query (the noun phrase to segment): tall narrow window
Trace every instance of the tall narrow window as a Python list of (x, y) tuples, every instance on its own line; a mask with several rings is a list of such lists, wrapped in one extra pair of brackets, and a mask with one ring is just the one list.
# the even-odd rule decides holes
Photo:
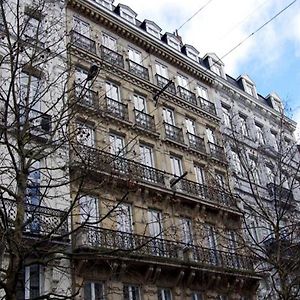
[(103, 300), (105, 299), (104, 294), (104, 284), (101, 282), (86, 282), (84, 285), (84, 300)]
[(86, 22), (76, 17), (73, 17), (73, 29), (78, 33), (88, 38), (90, 37), (90, 27), (89, 23)]
[(173, 174), (177, 176), (181, 176), (183, 173), (182, 162), (181, 158), (172, 155), (171, 157), (170, 155), (171, 169)]
[(111, 50), (116, 51), (117, 49), (117, 43), (116, 39), (109, 35), (105, 33), (102, 33), (101, 40), (102, 38), (102, 45)]
[(147, 113), (147, 110), (146, 101), (145, 97), (144, 97), (140, 95), (134, 94), (134, 108), (139, 111), (142, 112)]
[(202, 184), (200, 185), (205, 184), (205, 175), (203, 167), (199, 166), (200, 165), (195, 165), (194, 168), (197, 183)]
[(199, 96), (204, 99), (207, 100), (209, 100), (208, 96), (208, 92), (207, 88), (204, 87), (200, 85), (197, 85), (196, 89), (197, 91), (198, 96)]
[(130, 60), (140, 65), (142, 64), (142, 56), (141, 52), (135, 49), (131, 48), (128, 49), (129, 60)]
[(139, 300), (141, 299), (140, 294), (140, 290), (138, 286), (134, 285), (124, 285), (123, 288), (123, 299), (126, 300)]
[(117, 230), (128, 233), (132, 233), (132, 214), (131, 205), (122, 203), (120, 204), (119, 204), (115, 211), (116, 212)]
[(150, 167), (154, 167), (153, 152), (153, 148), (151, 146), (140, 144), (140, 153), (141, 163), (145, 165)]
[(237, 153), (238, 152), (232, 151), (232, 165), (236, 173), (240, 174), (241, 176), (243, 172), (242, 171), (242, 167), (241, 162)]
[(161, 76), (168, 79), (168, 70), (167, 66), (164, 65), (160, 63), (156, 62), (156, 73)]
[(240, 132), (243, 136), (248, 137), (249, 135), (249, 133), (247, 125), (247, 118), (246, 116), (240, 115)]
[(77, 141), (79, 144), (91, 147), (95, 147), (95, 132), (93, 127), (87, 124), (81, 123), (82, 122), (77, 122), (76, 127), (77, 125)]
[(253, 182), (259, 185), (261, 184), (260, 176), (258, 167), (257, 162), (254, 158), (250, 158), (249, 161), (250, 166), (251, 170), (251, 173), (253, 178)]
[(208, 127), (206, 129), (206, 133), (208, 141), (209, 142), (213, 144), (216, 144), (216, 140), (214, 132), (212, 128)]
[(222, 109), (223, 117), (224, 125), (227, 127), (231, 127), (231, 121), (230, 108), (226, 106), (223, 106), (222, 104)]
[(92, 225), (95, 226), (99, 220), (98, 201), (98, 199), (94, 197), (88, 195), (84, 195), (79, 198), (80, 214), (80, 219), (81, 223), (87, 223)]
[(171, 125), (175, 125), (175, 121), (174, 112), (172, 109), (164, 107), (163, 110), (163, 117), (165, 122)]
[(37, 16), (31, 15), (32, 14), (27, 14), (25, 13), (26, 22), (22, 23), (25, 25), (24, 30), (24, 36), (29, 39), (32, 40), (39, 40), (41, 39), (41, 35), (43, 32), (43, 23), (41, 19)]
[(119, 88), (117, 85), (108, 81), (107, 81), (105, 85), (106, 95), (109, 98), (117, 102), (121, 102)]
[(271, 140), (272, 145), (277, 152), (279, 148), (277, 138), (278, 138), (277, 136), (277, 132), (276, 132), (272, 130), (271, 131), (271, 138), (272, 142)]
[(40, 161), (37, 160), (32, 163), (29, 169), (28, 179), (26, 195), (26, 199), (28, 203), (35, 205), (40, 205), (40, 196), (41, 198), (40, 190), (41, 176)]
[(178, 221), (180, 222), (180, 227), (181, 241), (184, 243), (189, 244), (193, 244), (193, 238), (192, 227), (192, 223), (190, 219), (188, 218), (182, 218)]
[(111, 133), (109, 136), (110, 148), (110, 153), (116, 155), (120, 156), (124, 156), (126, 152), (125, 149), (124, 137)]
[(182, 87), (187, 89), (188, 87), (188, 79), (187, 77), (180, 74), (178, 74), (177, 79), (178, 85)]
[(256, 131), (256, 138), (258, 143), (261, 144), (265, 144), (265, 142), (263, 130), (263, 126), (261, 124), (255, 123)]
[(195, 121), (189, 118), (186, 118), (186, 125), (188, 133), (190, 133), (194, 135), (196, 135), (196, 130)]
[(166, 288), (159, 288), (158, 291), (158, 300), (172, 300), (172, 297), (171, 290)]
[(164, 252), (163, 233), (162, 218), (161, 213), (160, 211), (149, 209), (148, 212), (148, 225), (150, 236), (154, 238), (150, 241), (150, 244), (152, 249), (152, 253), (158, 256), (164, 256)]
[(219, 259), (217, 250), (218, 244), (217, 246), (217, 241), (215, 229), (212, 225), (206, 225), (205, 227), (207, 243), (208, 243), (208, 247), (211, 249), (210, 254), (210, 259), (212, 264), (217, 265), (219, 261)]

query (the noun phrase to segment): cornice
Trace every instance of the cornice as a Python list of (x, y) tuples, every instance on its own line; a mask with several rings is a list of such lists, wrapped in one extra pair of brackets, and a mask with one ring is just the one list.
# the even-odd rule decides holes
[(149, 53), (153, 54), (162, 59), (169, 62), (171, 64), (176, 65), (180, 69), (194, 77), (205, 82), (211, 86), (214, 80), (214, 75), (210, 71), (206, 70), (199, 65), (199, 67), (189, 62), (187, 57), (183, 57), (184, 54), (178, 53), (167, 48), (168, 45), (162, 45), (160, 40), (156, 41), (148, 36), (146, 32), (141, 32), (144, 30), (137, 28), (133, 28), (113, 15), (92, 5), (86, 1), (78, 0), (69, 0), (67, 5), (91, 18), (96, 22), (115, 32), (119, 35), (131, 41), (139, 46)]

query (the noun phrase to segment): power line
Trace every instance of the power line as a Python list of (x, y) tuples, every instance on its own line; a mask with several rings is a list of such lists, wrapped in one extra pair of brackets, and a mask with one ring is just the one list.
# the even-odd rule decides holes
[(257, 33), (258, 32), (275, 19), (286, 10), (294, 4), (297, 0), (295, 0), (286, 6), (276, 14), (270, 19), (267, 21), (257, 29), (253, 32), (250, 34), (235, 46), (221, 57), (219, 60), (220, 61), (231, 53), (239, 47), (251, 37)]
[(209, 3), (213, 1), (214, 0), (210, 0), (200, 8), (188, 19), (175, 31), (178, 31), (186, 24), (191, 20), (201, 11), (207, 6), (208, 6)]

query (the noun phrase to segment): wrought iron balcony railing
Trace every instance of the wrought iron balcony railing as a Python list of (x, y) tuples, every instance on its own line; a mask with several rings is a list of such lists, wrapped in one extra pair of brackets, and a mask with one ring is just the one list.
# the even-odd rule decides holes
[[(66, 236), (68, 232), (68, 222), (66, 212), (48, 207), (36, 205), (25, 203), (25, 211), (24, 230), (24, 234), (28, 233), (32, 235), (42, 235), (51, 234), (52, 237), (61, 237), (66, 239)], [(9, 224), (7, 225), (12, 226), (17, 214), (17, 206), (15, 201), (7, 199), (1, 202), (0, 209), (4, 211)]]
[(205, 111), (213, 115), (217, 115), (214, 103), (211, 102), (201, 97), (198, 97), (200, 107)]
[(172, 261), (181, 265), (185, 263), (189, 265), (192, 264), (197, 267), (201, 268), (228, 269), (240, 272), (254, 272), (252, 258), (236, 253), (232, 253), (203, 247), (165, 239), (112, 230), (94, 227), (87, 227), (78, 233), (76, 239), (76, 245), (77, 249), (89, 247), (99, 251), (104, 250), (104, 254), (112, 255), (116, 252), (119, 257), (123, 252), (126, 257), (137, 256), (150, 259), (155, 258), (156, 262), (160, 258), (164, 262)]
[(77, 98), (77, 103), (83, 106), (95, 109), (99, 108), (98, 107), (98, 100), (97, 93), (94, 91), (88, 88), (83, 87), (79, 85), (76, 85), (75, 90), (76, 100)]
[(113, 65), (124, 69), (124, 60), (122, 55), (102, 45), (100, 47), (100, 54), (102, 59), (108, 62)]
[(182, 129), (175, 126), (171, 124), (164, 122), (165, 132), (165, 137), (169, 139), (179, 143), (184, 144), (184, 140), (183, 133)]
[(117, 175), (126, 179), (130, 179), (138, 181), (146, 182), (162, 186), (165, 186), (165, 172), (143, 164), (124, 158), (124, 157), (108, 153), (97, 149), (82, 145), (78, 145), (75, 149), (77, 154), (85, 165), (85, 163), (91, 164), (87, 166), (106, 173)]
[(93, 53), (96, 53), (96, 45), (95, 41), (73, 30), (70, 32), (71, 42), (71, 43), (81, 48)]
[[(161, 88), (165, 87), (166, 85), (169, 81), (170, 80), (158, 74), (155, 75), (157, 81), (157, 85)], [(167, 91), (175, 95), (176, 95), (176, 91), (175, 84), (173, 82), (167, 87), (166, 91)]]
[(137, 125), (145, 129), (150, 131), (155, 132), (155, 127), (154, 116), (152, 116), (141, 111), (134, 109), (135, 117), (135, 121)]
[(105, 111), (109, 113), (111, 115), (117, 118), (124, 120), (128, 120), (128, 109), (127, 105), (113, 99), (106, 96), (106, 102)]
[(282, 203), (283, 204), (285, 203), (289, 205), (294, 201), (294, 196), (292, 190), (284, 187), (282, 185), (278, 185), (274, 183), (269, 183), (268, 182), (267, 187), (270, 197), (277, 200), (277, 201)]
[(197, 105), (197, 102), (196, 95), (192, 92), (188, 90), (181, 86), (178, 86), (179, 93), (181, 98), (185, 100), (185, 101), (190, 103), (194, 105)]
[(148, 69), (137, 63), (131, 60), (128, 60), (129, 72), (145, 80), (149, 81), (149, 74)]
[(206, 154), (206, 150), (205, 145), (204, 138), (200, 138), (200, 137), (188, 132), (187, 134), (188, 136), (189, 144), (190, 148), (204, 154)]
[(209, 146), (210, 152), (211, 157), (218, 160), (222, 162), (225, 162), (226, 160), (225, 155), (224, 148), (216, 144), (209, 142)]
[(25, 125), (27, 120), (28, 121), (30, 128), (33, 132), (38, 132), (49, 133), (51, 130), (51, 123), (52, 119), (51, 115), (44, 113), (41, 112), (31, 108), (28, 108), (22, 105), (19, 105), (20, 123), (21, 125)]

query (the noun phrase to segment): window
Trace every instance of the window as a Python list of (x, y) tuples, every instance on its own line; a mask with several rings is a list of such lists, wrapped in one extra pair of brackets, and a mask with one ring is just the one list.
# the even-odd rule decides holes
[(109, 35), (105, 33), (102, 33), (102, 45), (111, 50), (116, 51), (117, 49), (117, 43), (116, 39)]
[(124, 285), (123, 288), (123, 299), (126, 300), (139, 300), (141, 299), (140, 294), (140, 290), (138, 286), (132, 285)]
[(163, 117), (165, 122), (169, 124), (174, 126), (175, 124), (174, 111), (172, 109), (164, 107), (163, 110)]
[[(131, 206), (130, 204), (120, 203), (116, 209), (115, 209), (117, 225), (117, 230), (120, 231), (128, 233), (132, 233), (132, 213)], [(126, 240), (123, 241), (126, 242)]]
[(82, 122), (77, 122), (76, 127), (77, 125), (77, 142), (82, 145), (90, 147), (95, 147), (95, 131), (93, 127), (87, 124), (81, 123)]
[(111, 99), (117, 102), (121, 102), (119, 88), (116, 84), (112, 83), (113, 82), (106, 81), (105, 88), (106, 92), (106, 96)]
[(181, 241), (184, 243), (189, 244), (193, 244), (192, 224), (191, 220), (187, 218), (182, 218), (178, 221), (180, 222), (180, 227)]
[(231, 127), (231, 119), (230, 108), (226, 106), (223, 106), (222, 104), (222, 109), (223, 119), (224, 125), (227, 127)]
[(90, 37), (90, 27), (89, 23), (86, 22), (76, 17), (73, 17), (73, 30), (74, 30), (78, 33), (88, 38)]
[(207, 138), (209, 143), (216, 144), (216, 141), (214, 132), (212, 128), (208, 127), (206, 128), (206, 132)]
[(159, 39), (161, 38), (160, 30), (159, 30), (155, 27), (149, 24), (146, 24), (146, 31), (152, 35)]
[(265, 143), (263, 130), (263, 126), (257, 123), (255, 123), (256, 131), (256, 137), (257, 141), (259, 144), (263, 144)]
[(245, 92), (251, 95), (252, 96), (254, 96), (254, 89), (253, 85), (247, 82), (244, 83)]
[(126, 7), (121, 7), (120, 10), (120, 16), (128, 21), (133, 24), (137, 23), (136, 22), (136, 18), (135, 20), (136, 14), (132, 11), (131, 10), (124, 8)]
[(277, 132), (276, 132), (272, 130), (271, 131), (271, 139), (272, 145), (277, 152), (279, 148), (278, 146), (277, 137)]
[(150, 244), (152, 251), (153, 254), (159, 256), (163, 256), (164, 254), (163, 233), (162, 219), (161, 212), (156, 210), (149, 209), (148, 212), (149, 231), (150, 235), (154, 239), (151, 239)]
[(238, 266), (239, 262), (238, 259), (235, 254), (237, 254), (238, 245), (237, 242), (237, 236), (235, 231), (231, 230), (230, 229), (227, 233), (228, 237), (228, 252), (232, 254), (231, 257), (231, 264), (235, 265), (233, 266)]
[(170, 36), (169, 37), (168, 35), (167, 40), (168, 45), (169, 45), (173, 48), (179, 51), (180, 51), (181, 47), (180, 46), (180, 42), (178, 41), (174, 38)]
[(236, 173), (237, 173), (241, 175), (242, 175), (243, 171), (242, 173), (242, 165), (239, 157), (237, 153), (238, 152), (232, 151), (232, 165)]
[(93, 81), (86, 81), (88, 75), (88, 71), (85, 70), (80, 68), (76, 67), (75, 72), (75, 92), (77, 97), (80, 102), (80, 103), (85, 104), (89, 106), (93, 106), (93, 101), (94, 97), (93, 96), (92, 91), (89, 90), (91, 86), (92, 82)]
[(22, 72), (20, 76), (20, 102), (21, 106), (27, 107), (31, 110), (33, 110), (33, 112), (30, 112), (33, 114), (32, 118), (36, 117), (38, 116), (34, 114), (34, 111), (39, 112), (41, 111), (41, 97), (40, 93), (41, 89), (41, 79), (31, 74), (28, 74), (24, 72)]
[(204, 87), (200, 85), (196, 85), (198, 86), (196, 87), (198, 96), (206, 100), (209, 100), (208, 96), (208, 92), (207, 88)]
[(33, 40), (40, 39), (40, 36), (38, 35), (41, 35), (43, 29), (42, 26), (42, 20), (37, 17), (30, 14), (25, 13), (25, 16), (26, 20), (24, 23), (25, 26), (24, 31), (24, 35), (25, 37)]
[(160, 63), (156, 62), (156, 73), (161, 76), (168, 79), (168, 70), (167, 66), (164, 65)]
[(181, 158), (174, 156), (170, 156), (171, 167), (172, 173), (173, 174), (176, 176), (181, 176), (183, 173), (182, 165), (182, 161)]
[(270, 183), (274, 183), (275, 177), (274, 171), (273, 167), (272, 167), (268, 165), (266, 165), (265, 168), (265, 173), (267, 178), (267, 182)]
[(86, 282), (84, 285), (84, 300), (104, 300), (104, 284), (101, 282)]
[(223, 173), (216, 172), (215, 177), (216, 175), (216, 181), (218, 185), (219, 188), (221, 189), (225, 189), (226, 185), (226, 182), (225, 177)]
[(109, 9), (110, 11), (112, 8), (112, 0), (95, 0), (96, 3), (98, 3), (103, 6)]
[(121, 136), (112, 133), (109, 135), (110, 149), (110, 153), (116, 155), (120, 156), (124, 156), (126, 151), (125, 152), (125, 147), (124, 138)]
[(249, 133), (247, 125), (247, 117), (245, 116), (240, 115), (240, 133), (244, 136), (248, 137), (249, 135)]
[(199, 166), (200, 165), (195, 165), (194, 168), (197, 183), (201, 184), (201, 185), (205, 184), (205, 175), (203, 167)]
[(259, 184), (257, 185), (261, 184), (260, 175), (259, 177), (259, 172), (257, 164), (257, 161), (255, 159), (251, 158), (249, 160), (251, 171), (251, 175), (252, 173), (254, 183)]
[(129, 60), (130, 60), (140, 65), (142, 64), (142, 56), (141, 52), (132, 48), (129, 48), (128, 50)]
[(83, 223), (87, 223), (92, 225), (96, 225), (99, 220), (98, 201), (98, 199), (94, 197), (87, 195), (83, 195), (79, 197), (80, 215), (80, 222)]
[(180, 74), (179, 73), (177, 77), (178, 85), (180, 86), (187, 89), (188, 87), (188, 79), (187, 77)]
[(78, 67), (76, 67), (75, 70), (75, 83), (79, 85), (83, 84), (86, 80), (88, 75), (88, 71)]
[(203, 300), (202, 294), (199, 292), (192, 292), (191, 299), (194, 300)]
[(210, 260), (212, 264), (217, 265), (219, 260), (218, 254), (217, 251), (217, 241), (215, 228), (211, 225), (207, 225), (206, 223), (205, 230), (206, 235), (205, 237), (207, 241), (208, 247), (211, 249), (210, 254)]
[(187, 49), (186, 54), (187, 52), (187, 56), (195, 61), (198, 61), (198, 54), (196, 54), (196, 53), (192, 51)]
[(134, 108), (138, 111), (145, 113), (147, 113), (147, 110), (146, 101), (145, 97), (135, 94), (134, 95)]
[(172, 300), (171, 290), (169, 289), (163, 288), (159, 288), (158, 291), (158, 300)]
[(213, 62), (213, 65), (211, 67), (211, 71), (218, 75), (218, 76), (222, 76), (221, 67), (221, 66), (216, 64), (216, 62)]
[(35, 265), (26, 266), (26, 267), (22, 269), (21, 273), (19, 275), (19, 281), (17, 285), (17, 300), (26, 300), (33, 299), (42, 295), (43, 293), (44, 271), (43, 267), (41, 265), (33, 264)]
[(145, 165), (150, 167), (154, 167), (153, 152), (153, 148), (147, 145), (140, 144), (140, 153), (141, 163)]
[(186, 122), (187, 132), (192, 134), (195, 135), (196, 135), (196, 132), (195, 121), (189, 118), (186, 118)]
[(35, 205), (40, 205), (40, 200), (41, 195), (40, 190), (41, 176), (40, 165), (40, 161), (36, 160), (31, 165), (29, 169), (29, 170), (26, 195), (26, 202)]

